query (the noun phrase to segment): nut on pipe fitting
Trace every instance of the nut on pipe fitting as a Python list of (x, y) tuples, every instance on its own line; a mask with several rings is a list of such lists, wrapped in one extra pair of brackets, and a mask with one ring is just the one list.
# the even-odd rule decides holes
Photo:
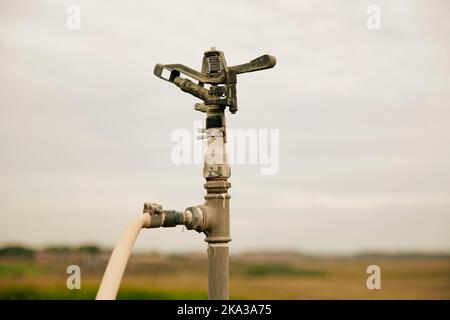
[(203, 232), (207, 227), (207, 218), (206, 209), (202, 206), (192, 206), (185, 209), (186, 218), (185, 225), (188, 230), (195, 230), (198, 232)]

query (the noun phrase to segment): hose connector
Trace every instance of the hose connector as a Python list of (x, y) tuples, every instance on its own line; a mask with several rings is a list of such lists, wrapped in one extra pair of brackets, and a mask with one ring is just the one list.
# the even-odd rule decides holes
[(203, 232), (207, 228), (206, 209), (201, 206), (196, 206), (187, 208), (184, 212), (180, 212), (173, 210), (164, 210), (160, 204), (154, 203), (144, 203), (143, 214), (149, 214), (150, 218), (150, 223), (146, 228), (173, 227), (180, 225), (185, 225), (187, 229), (191, 230), (195, 230), (199, 232)]
[(143, 212), (150, 215), (150, 224), (147, 228), (171, 227), (175, 227), (175, 226), (184, 224), (186, 220), (185, 213), (183, 212), (178, 212), (174, 210), (163, 210), (162, 206), (158, 204), (154, 203), (144, 203), (144, 207)]

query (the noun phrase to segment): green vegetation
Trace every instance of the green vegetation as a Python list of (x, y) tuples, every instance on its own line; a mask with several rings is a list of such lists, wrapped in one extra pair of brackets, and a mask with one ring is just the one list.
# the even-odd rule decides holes
[(54, 245), (46, 247), (43, 251), (49, 253), (75, 253), (80, 252), (92, 254), (96, 254), (101, 253), (102, 249), (96, 245), (90, 244), (85, 244), (87, 245), (82, 245), (78, 247), (73, 247), (65, 245)]
[(40, 270), (41, 269), (34, 265), (18, 264), (14, 264), (6, 265), (8, 264), (4, 264), (0, 265), (0, 277), (7, 276), (21, 276), (35, 273), (39, 273)]
[(65, 288), (46, 287), (44, 291), (42, 287), (32, 286), (8, 286), (0, 290), (0, 299), (5, 300), (66, 300), (70, 299), (71, 300), (76, 299), (74, 300), (94, 299), (96, 291), (94, 288), (89, 289), (77, 290), (69, 290)]
[(256, 264), (247, 266), (245, 271), (247, 275), (254, 276), (266, 276), (270, 275), (291, 276), (314, 277), (319, 276), (323, 276), (327, 273), (321, 270), (311, 269), (303, 269), (295, 268), (291, 266), (284, 264), (274, 263), (269, 264)]
[(47, 253), (68, 253), (73, 251), (73, 249), (71, 247), (63, 245), (52, 245), (52, 246), (45, 247), (43, 251)]
[(30, 257), (30, 258), (34, 256), (35, 252), (33, 249), (24, 246), (16, 245), (12, 245), (10, 246), (5, 246), (1, 248), (0, 249), (0, 256), (24, 257)]
[[(91, 300), (95, 299), (96, 293), (98, 288), (94, 286), (83, 287), (79, 290), (69, 290), (65, 287), (60, 286), (47, 288), (27, 285), (28, 286), (12, 286), (0, 289), (0, 300)], [(187, 299), (207, 299), (207, 294), (202, 292), (188, 291), (165, 291), (151, 290), (139, 288), (132, 288), (128, 287), (120, 290), (117, 299), (122, 300), (164, 300)]]
[(101, 251), (100, 247), (99, 247), (95, 245), (83, 245), (78, 248), (79, 253), (80, 252), (81, 252), (92, 254), (99, 254)]

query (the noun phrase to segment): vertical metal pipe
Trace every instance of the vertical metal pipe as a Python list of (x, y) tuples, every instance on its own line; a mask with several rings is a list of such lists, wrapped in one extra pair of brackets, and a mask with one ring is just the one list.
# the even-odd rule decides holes
[(229, 299), (229, 252), (228, 243), (208, 243), (208, 300), (225, 300)]
[(227, 180), (231, 174), (226, 155), (225, 142), (226, 125), (225, 124), (224, 107), (215, 105), (207, 105), (207, 120), (206, 131), (208, 139), (208, 148), (205, 153), (205, 158), (203, 175), (206, 180), (205, 187), (206, 191), (204, 207), (207, 213), (207, 227), (204, 232), (206, 235), (205, 241), (208, 242), (208, 298), (211, 300), (225, 300), (229, 299), (229, 246), (228, 244), (231, 240), (230, 236), (229, 203), (230, 197), (227, 191), (231, 185)]
[[(229, 299), (229, 243), (231, 240), (230, 236), (229, 205), (230, 196), (226, 192), (226, 188), (211, 188), (214, 186), (212, 182), (206, 182), (207, 191), (222, 191), (222, 193), (208, 193), (205, 197), (205, 202), (204, 206), (208, 214), (208, 228), (204, 233), (208, 236), (204, 239), (208, 244), (208, 299), (213, 300), (225, 300)], [(229, 186), (228, 182), (222, 181), (222, 184)]]

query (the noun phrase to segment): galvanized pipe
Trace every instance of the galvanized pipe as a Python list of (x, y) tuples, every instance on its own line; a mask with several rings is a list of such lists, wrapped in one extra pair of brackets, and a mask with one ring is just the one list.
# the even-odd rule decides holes
[[(226, 191), (226, 186), (231, 185), (225, 180), (220, 181), (209, 181), (204, 185), (208, 193), (205, 197), (204, 209), (207, 213), (207, 217), (208, 221), (206, 230), (204, 232), (206, 235), (205, 241), (208, 242), (208, 299), (213, 300), (225, 300), (229, 299), (229, 242), (231, 241), (230, 234), (229, 207), (229, 203), (230, 197)], [(217, 187), (222, 184), (222, 188)]]
[(208, 300), (229, 300), (229, 247), (228, 243), (208, 243)]
[(207, 126), (208, 146), (205, 156), (203, 175), (206, 180), (204, 186), (206, 191), (204, 207), (207, 214), (207, 226), (204, 232), (206, 236), (205, 240), (208, 244), (208, 298), (211, 300), (225, 300), (229, 299), (229, 242), (231, 241), (230, 234), (230, 220), (229, 205), (230, 197), (228, 193), (228, 189), (231, 185), (227, 180), (231, 174), (230, 168), (227, 162), (227, 158), (225, 146), (226, 140), (226, 127), (224, 111), (224, 107), (216, 105), (206, 105), (207, 121)]

